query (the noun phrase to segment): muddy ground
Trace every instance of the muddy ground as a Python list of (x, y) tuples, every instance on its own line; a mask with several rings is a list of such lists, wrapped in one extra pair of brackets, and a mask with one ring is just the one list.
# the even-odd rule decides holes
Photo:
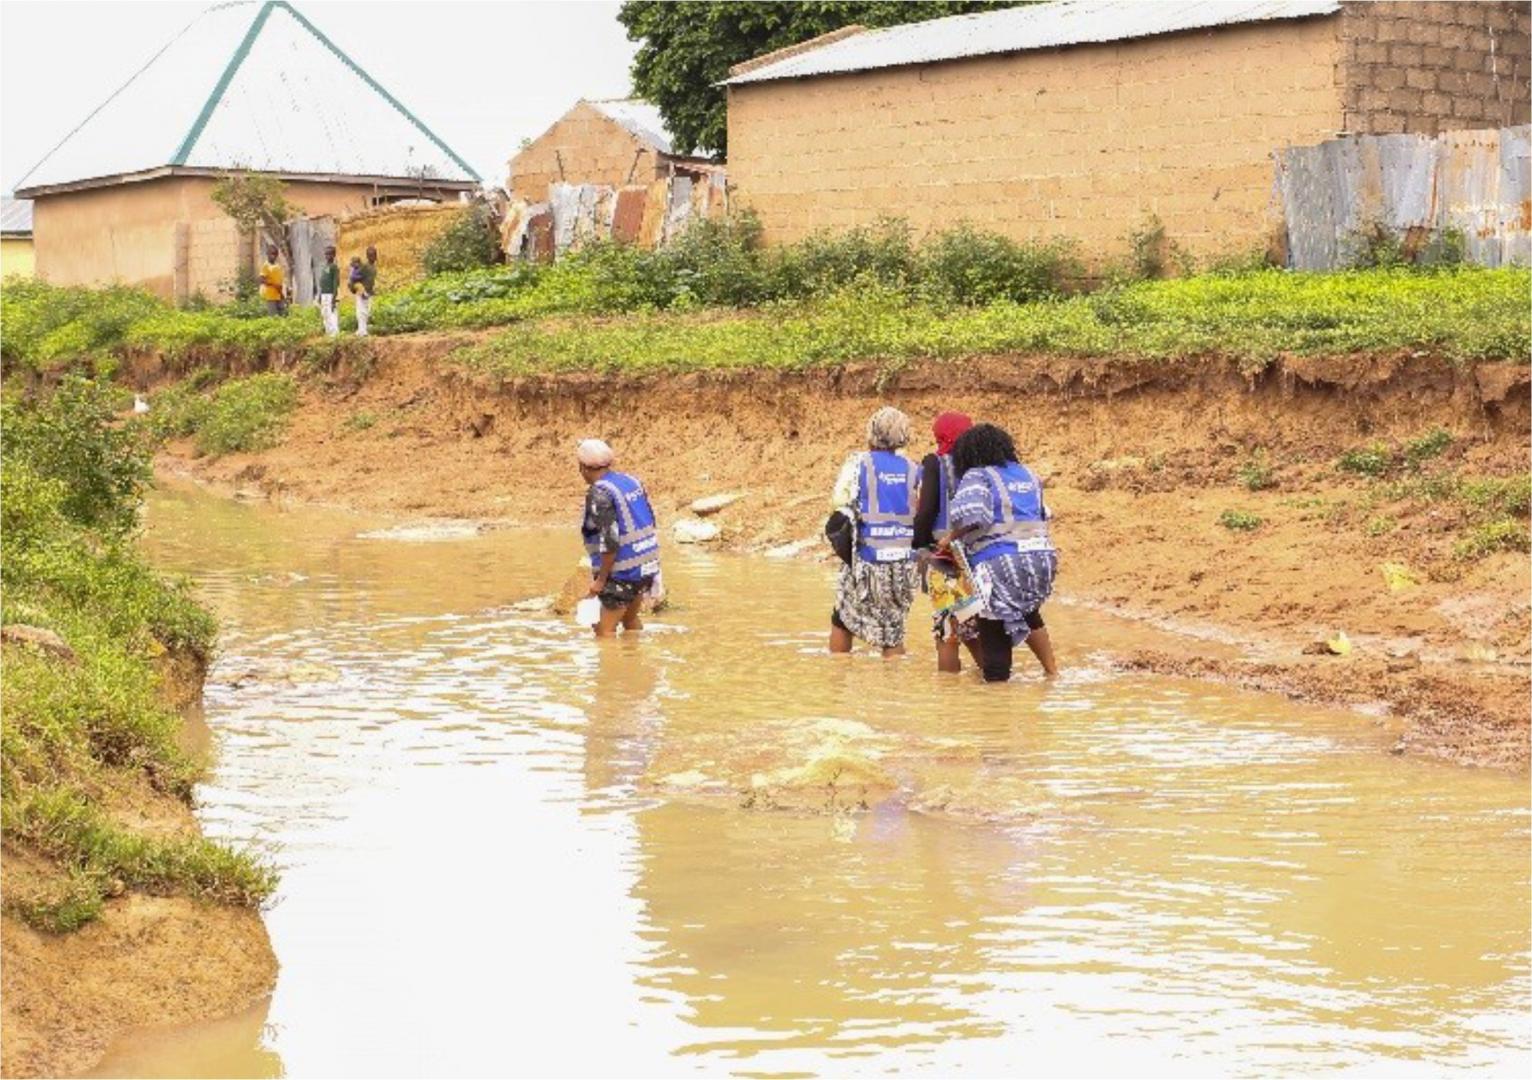
[[(1012, 356), (907, 367), (894, 374), (872, 367), (798, 373), (765, 372), (624, 379), (569, 375), (500, 384), (444, 364), (454, 338), (381, 339), (344, 370), (304, 377), (305, 394), (286, 440), (270, 451), (199, 460), (186, 445), (168, 448), (158, 464), (246, 497), (328, 503), (400, 514), (574, 526), (584, 493), (571, 456), (576, 439), (599, 434), (650, 487), (662, 516), (673, 522), (699, 496), (739, 489), (749, 495), (717, 516), (726, 546), (827, 558), (817, 538), (838, 465), (859, 444), (867, 416), (883, 402), (906, 409), (922, 434), (911, 451), (929, 451), (928, 424), (937, 411), (954, 407), (1010, 428), (1025, 458), (1046, 480), (1061, 557), (1060, 599), (1110, 610), (1177, 631), (1180, 645), (1114, 657), (1123, 666), (1227, 680), (1314, 700), (1388, 709), (1408, 722), (1396, 751), (1520, 770), (1528, 761), (1529, 566), (1525, 553), (1503, 552), (1468, 561), (1452, 554), (1468, 527), (1463, 507), (1391, 495), (1388, 481), (1348, 475), (1335, 468), (1338, 454), (1377, 439), (1401, 444), (1441, 427), (1454, 439), (1427, 471), (1472, 476), (1526, 476), (1529, 447), (1528, 368), (1504, 363), (1461, 369), (1424, 355), (1286, 360), (1253, 378), (1222, 362), (1145, 363)], [(1262, 522), (1249, 532), (1219, 523), (1226, 510), (1257, 515)], [(165, 378), (149, 360), (132, 373), (146, 388)], [(1236, 658), (1205, 656), (1208, 639), (1239, 646)], [(1343, 656), (1321, 650), (1342, 633), (1353, 647)], [(1251, 491), (1252, 468), (1269, 471), (1270, 486)]]
[[(150, 896), (126, 890), (107, 902), (100, 917), (71, 934), (55, 934), (36, 931), (8, 913), (0, 917), (0, 1076), (76, 1076), (96, 1065), (116, 1037), (135, 1027), (215, 1018), (238, 1013), (271, 992), (278, 967), (261, 914), (257, 911), (179, 897)], [(200, 828), (190, 806), (152, 789), (140, 773), (125, 773), (112, 788), (97, 794), (107, 812), (140, 831), (158, 834), (195, 832)], [(187, 747), (206, 745), (199, 712), (203, 668), (196, 663), (165, 663), (161, 688), (168, 702), (188, 711)], [(61, 874), (59, 867), (8, 844), (0, 855), (0, 892), (9, 897), (43, 889)]]

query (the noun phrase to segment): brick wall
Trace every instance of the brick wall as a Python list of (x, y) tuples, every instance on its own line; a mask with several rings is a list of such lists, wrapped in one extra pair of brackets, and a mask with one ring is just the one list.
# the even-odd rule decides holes
[(1371, 135), (1406, 132), (1434, 135), (1445, 130), (1501, 127), (1529, 123), (1529, 68), (1531, 23), (1528, 3), (1467, 0), (1440, 2), (1395, 2), (1391, 0), (1354, 0), (1344, 4), (1339, 24), (1343, 61), (1337, 71), (1345, 115), (1343, 130)]
[(513, 195), (534, 203), (548, 199), (548, 185), (555, 182), (602, 184), (615, 187), (650, 183), (661, 174), (657, 155), (617, 122), (583, 101), (509, 161), (508, 188)]
[(768, 242), (789, 242), (817, 229), (844, 229), (887, 214), (905, 217), (920, 231), (965, 219), (1019, 238), (1075, 237), (1085, 258), (1097, 263), (1126, 251), (1126, 234), (1156, 213), (1171, 238), (1196, 254), (1219, 254), (1263, 245), (1272, 232), (1272, 148), (1329, 139), (1341, 128), (1336, 18), (1323, 17), (1145, 39), (731, 88), (729, 104), (730, 181), (739, 202), (759, 212)]

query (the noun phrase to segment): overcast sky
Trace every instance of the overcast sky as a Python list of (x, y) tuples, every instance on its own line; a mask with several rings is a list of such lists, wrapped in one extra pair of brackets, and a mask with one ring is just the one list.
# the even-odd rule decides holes
[[(523, 137), (536, 137), (579, 98), (621, 97), (629, 93), (629, 66), (635, 49), (616, 20), (617, 2), (570, 0), (419, 2), (411, 0), (297, 0), (294, 5), (490, 182), (504, 184), (507, 162)], [(209, 0), (114, 0), (108, 3), (65, 0), (5, 0), (0, 5), (0, 180), (7, 195), (20, 177), (191, 19)], [(188, 93), (204, 98), (212, 87), (188, 87)]]

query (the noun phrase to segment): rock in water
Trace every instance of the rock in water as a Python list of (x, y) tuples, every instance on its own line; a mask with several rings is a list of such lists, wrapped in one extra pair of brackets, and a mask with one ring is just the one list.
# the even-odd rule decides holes
[(686, 544), (708, 543), (718, 539), (720, 531), (716, 524), (698, 519), (682, 518), (672, 525), (673, 538), (677, 543)]
[(692, 512), (703, 517), (710, 516), (739, 501), (745, 497), (745, 492), (726, 492), (697, 499), (689, 506)]

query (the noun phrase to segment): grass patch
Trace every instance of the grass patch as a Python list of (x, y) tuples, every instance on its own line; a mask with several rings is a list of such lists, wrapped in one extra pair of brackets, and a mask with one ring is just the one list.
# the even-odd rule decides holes
[(653, 313), (616, 321), (580, 319), (528, 327), (459, 351), (454, 358), (467, 366), (507, 377), (572, 370), (621, 373), (759, 368), (799, 369), (876, 359), (892, 364), (921, 359), (948, 359), (1012, 353), (1126, 357), (1153, 360), (1222, 355), (1254, 372), (1283, 353), (1328, 354), (1423, 349), (1450, 360), (1525, 359), (1532, 336), (1525, 299), (1528, 283), (1525, 271), (1466, 271), (1428, 275), (1398, 270), (1313, 276), (1278, 272), (1139, 283), (1095, 295), (960, 308), (933, 305), (881, 284), (861, 284), (823, 298), (740, 315)]
[(1222, 512), (1217, 522), (1228, 530), (1241, 532), (1250, 532), (1259, 528), (1264, 522), (1263, 518), (1252, 512), (1231, 509)]
[(271, 875), (248, 856), (198, 838), (147, 838), (112, 822), (98, 802), (107, 792), (139, 784), (184, 800), (190, 798), (197, 767), (178, 746), (181, 719), (161, 702), (154, 659), (169, 650), (207, 657), (217, 628), (183, 584), (155, 574), (132, 545), (137, 510), (148, 475), (147, 442), (137, 424), (116, 424), (111, 390), (92, 381), (69, 376), (45, 399), (0, 401), (0, 457), (5, 483), (0, 489), (0, 578), (5, 590), (4, 621), (53, 632), (68, 648), (66, 656), (18, 644), (4, 646), (4, 678), (0, 680), (0, 830), (6, 839), (50, 860), (61, 873), (57, 881), (33, 895), (6, 898), (8, 908), (38, 927), (65, 932), (94, 917), (113, 882), (165, 892), (255, 904), (270, 892)]
[[(1409, 350), (1454, 362), (1504, 360), (1525, 363), (1532, 350), (1532, 321), (1526, 300), (1532, 276), (1522, 268), (1379, 269), (1318, 274), (1253, 269), (1116, 285), (1090, 295), (1067, 295), (1079, 273), (1067, 244), (1024, 244), (963, 225), (914, 244), (908, 227), (896, 221), (762, 250), (749, 219), (693, 227), (680, 243), (654, 253), (614, 244), (593, 244), (548, 266), (517, 264), (446, 273), (376, 299), (371, 328), (378, 334), (536, 324), (466, 354), (471, 364), (507, 372), (566, 370), (701, 370), (752, 366), (797, 368), (875, 358), (890, 362), (1019, 352), (1156, 359), (1221, 356), (1255, 372), (1282, 354), (1334, 355)], [(305, 309), (279, 319), (239, 306), (183, 312), (137, 290), (66, 289), (31, 282), (8, 285), (0, 299), (6, 331), (1, 351), (6, 364), (49, 372), (86, 358), (103, 365), (122, 353), (154, 349), (176, 365), (208, 364), (226, 370), (284, 356), (332, 368), (349, 345), (320, 338), (318, 318)]]

